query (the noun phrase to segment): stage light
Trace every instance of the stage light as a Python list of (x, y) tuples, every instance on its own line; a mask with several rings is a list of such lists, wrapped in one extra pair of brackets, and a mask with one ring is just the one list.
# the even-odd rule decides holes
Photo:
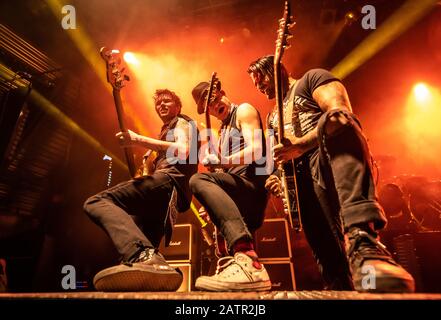
[(417, 102), (427, 102), (430, 96), (430, 92), (428, 87), (426, 84), (422, 83), (417, 83), (413, 88), (413, 92)]
[(352, 23), (353, 23), (357, 20), (357, 16), (356, 15), (353, 11), (350, 11), (345, 14), (345, 25), (348, 26), (352, 25)]
[(223, 44), (224, 43), (224, 39), (223, 36), (220, 40), (220, 43)]
[(438, 0), (421, 0), (417, 1), (413, 0), (408, 0), (385, 21), (379, 26), (375, 32), (371, 32), (366, 38), (341, 61), (332, 69), (332, 73), (341, 79), (344, 78), (363, 64), (387, 45), (395, 39), (402, 33), (412, 26), (420, 19), (434, 8)]
[[(112, 90), (107, 81), (105, 72), (103, 72), (104, 64), (103, 60), (100, 55), (99, 50), (94, 40), (90, 36), (85, 29), (80, 26), (75, 29), (64, 30), (94, 71), (105, 87), (109, 94), (112, 94)], [(125, 108), (126, 117), (130, 117), (134, 124), (135, 129), (145, 134), (150, 132), (149, 128), (140, 121), (138, 114), (131, 106), (126, 103)], [(47, 3), (52, 12), (59, 21), (63, 20), (62, 9), (67, 0), (47, 0)], [(84, 25), (76, 19), (79, 26)]]
[(355, 19), (354, 18), (355, 16), (353, 12), (349, 12), (344, 16), (349, 20)]
[(131, 52), (125, 52), (123, 56), (124, 60), (128, 63), (133, 65), (138, 66), (140, 63), (135, 54)]
[(425, 83), (416, 83), (413, 87), (409, 94), (406, 109), (406, 121), (408, 129), (408, 132), (411, 132), (413, 137), (422, 141), (425, 140), (429, 140), (432, 138), (440, 139), (441, 135), (441, 128), (438, 123), (441, 116), (441, 95), (440, 90)]

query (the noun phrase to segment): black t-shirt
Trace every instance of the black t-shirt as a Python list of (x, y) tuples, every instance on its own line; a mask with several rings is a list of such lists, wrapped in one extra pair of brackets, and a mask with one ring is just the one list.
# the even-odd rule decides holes
[[(332, 81), (341, 81), (328, 71), (323, 69), (312, 69), (308, 71), (290, 87), (284, 99), (285, 117), (290, 112), (286, 112), (292, 107), (292, 122), (285, 118), (285, 127), (290, 124), (295, 136), (300, 137), (305, 135), (316, 127), (319, 119), (323, 113), (316, 101), (312, 97), (314, 90), (320, 86)], [(277, 130), (277, 114), (275, 111), (269, 119), (269, 126)]]
[[(323, 69), (312, 69), (305, 73), (298, 81), (297, 85), (294, 84), (295, 88), (294, 96), (293, 121), (294, 135), (298, 137), (303, 136), (316, 127), (319, 119), (323, 112), (317, 103), (312, 97), (314, 90), (320, 86), (332, 81), (339, 80), (328, 71)], [(291, 99), (287, 94), (286, 98)]]

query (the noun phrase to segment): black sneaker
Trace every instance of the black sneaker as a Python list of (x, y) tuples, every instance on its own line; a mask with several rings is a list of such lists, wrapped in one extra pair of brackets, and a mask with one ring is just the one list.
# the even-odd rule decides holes
[(404, 293), (409, 293), (414, 292), (415, 288), (414, 279), (407, 271), (394, 261), (391, 255), (383, 244), (377, 240), (375, 236), (362, 229), (356, 227), (350, 229), (347, 235), (349, 240), (349, 245), (348, 256), (354, 283), (355, 290), (362, 292)]
[(96, 274), (93, 281), (96, 289), (100, 291), (176, 291), (181, 285), (183, 280), (183, 276), (181, 271), (170, 266), (163, 257), (156, 249), (150, 248), (145, 248), (134, 258), (127, 262), (123, 262), (122, 264), (105, 269)]

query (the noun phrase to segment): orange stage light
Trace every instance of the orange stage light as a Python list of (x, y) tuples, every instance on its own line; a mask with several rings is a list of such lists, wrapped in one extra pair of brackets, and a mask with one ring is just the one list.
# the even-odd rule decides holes
[[(411, 150), (421, 157), (431, 157), (439, 159), (439, 149), (441, 138), (441, 127), (439, 124), (441, 117), (441, 93), (439, 89), (423, 83), (417, 83), (413, 88), (408, 98), (405, 111), (406, 139)], [(424, 154), (421, 150), (425, 150)]]
[(124, 60), (129, 64), (131, 64), (137, 66), (140, 64), (139, 61), (134, 53), (130, 52), (125, 52), (123, 56)]
[(430, 92), (426, 84), (422, 83), (418, 83), (413, 87), (413, 91), (415, 96), (416, 101), (422, 103), (428, 102), (428, 101), (430, 97)]

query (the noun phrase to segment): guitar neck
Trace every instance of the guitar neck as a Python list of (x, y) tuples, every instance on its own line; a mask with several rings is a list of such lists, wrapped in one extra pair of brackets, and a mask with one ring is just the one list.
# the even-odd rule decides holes
[(117, 114), (118, 121), (121, 132), (127, 132), (127, 128), (125, 124), (125, 118), (124, 111), (122, 105), (122, 101), (120, 93), (120, 90), (114, 88), (113, 91), (114, 102)]
[(281, 75), (281, 69), (280, 62), (275, 62), (274, 66), (275, 78), (275, 92), (276, 102), (278, 113), (278, 141), (281, 143), (285, 136), (284, 127), (284, 119), (283, 96), (282, 86)]
[[(113, 94), (118, 121), (121, 132), (126, 132), (128, 131), (126, 125), (125, 127), (124, 115), (124, 111), (122, 106), (122, 102), (120, 92), (120, 90), (114, 88), (113, 90)], [(133, 153), (131, 148), (129, 147), (125, 147), (124, 150), (126, 161), (128, 166), (129, 172), (132, 178), (135, 177), (136, 173), (136, 168)]]

